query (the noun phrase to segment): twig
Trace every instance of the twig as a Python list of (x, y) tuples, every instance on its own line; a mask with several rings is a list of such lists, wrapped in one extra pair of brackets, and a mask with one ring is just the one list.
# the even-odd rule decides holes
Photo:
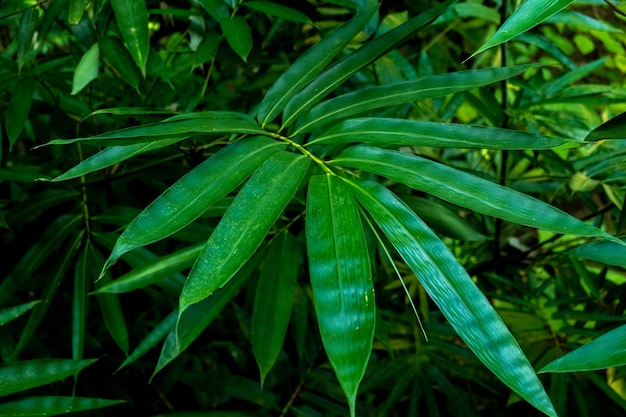
[(626, 17), (626, 12), (622, 10), (617, 6), (610, 0), (604, 0), (616, 13)]

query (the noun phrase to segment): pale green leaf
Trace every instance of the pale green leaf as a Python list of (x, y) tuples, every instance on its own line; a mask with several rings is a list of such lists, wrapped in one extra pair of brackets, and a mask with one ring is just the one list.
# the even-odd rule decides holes
[(81, 91), (92, 81), (98, 77), (100, 57), (99, 44), (95, 42), (91, 47), (81, 58), (74, 72), (72, 84), (72, 90), (71, 94), (74, 95)]
[(72, 25), (78, 24), (82, 19), (84, 12), (90, 4), (90, 0), (71, 0), (68, 13), (68, 23)]
[(245, 19), (241, 16), (232, 16), (231, 18), (222, 20), (220, 22), (222, 31), (231, 49), (241, 57), (245, 62), (252, 48), (252, 36), (250, 27)]
[(502, 320), (482, 293), (446, 246), (413, 212), (393, 194), (381, 185), (373, 181), (345, 180), (351, 185), (353, 193), (378, 225), (406, 263), (416, 275), (425, 289), (452, 326), (481, 361), (501, 380), (523, 398), (549, 416), (556, 417), (556, 413), (545, 391), (528, 360)]
[(314, 79), (332, 60), (338, 53), (342, 51), (367, 22), (371, 19), (377, 9), (371, 8), (357, 16), (324, 38), (314, 46), (300, 56), (278, 79), (269, 90), (261, 102), (258, 112), (257, 117), (263, 126), (272, 121), (283, 109), (287, 102), (295, 96), (300, 90)]
[(346, 184), (336, 176), (328, 175), (314, 176), (310, 179), (307, 203), (306, 229), (310, 276), (315, 308), (324, 347), (349, 403), (351, 416), (355, 415), (356, 395), (370, 357), (376, 321), (376, 314), (369, 254), (361, 220), (356, 204)]
[(418, 30), (428, 26), (452, 4), (457, 0), (448, 0), (411, 19), (406, 23), (385, 33), (377, 38), (369, 42), (353, 53), (340, 60), (317, 77), (305, 88), (291, 99), (285, 107), (282, 126), (291, 126), (298, 117), (306, 112), (321, 99), (361, 69), (387, 53)]
[(405, 184), (413, 188), (433, 195), (457, 205), (488, 215), (501, 218), (514, 223), (547, 230), (557, 233), (606, 238), (615, 241), (621, 241), (593, 226), (575, 218), (564, 212), (548, 204), (529, 196), (451, 167), (415, 155), (365, 146), (353, 146), (345, 151), (336, 159), (332, 161), (333, 165), (362, 169)]
[(117, 261), (118, 257), (131, 250), (152, 243), (170, 235), (186, 226), (197, 218), (212, 204), (220, 200), (241, 183), (260, 165), (272, 155), (285, 147), (282, 143), (261, 137), (251, 137), (228, 145), (192, 170), (154, 200), (128, 227), (119, 238), (104, 268), (103, 272)]
[(544, 136), (506, 129), (472, 125), (383, 118), (358, 118), (339, 122), (307, 144), (332, 144), (362, 142), (366, 143), (395, 145), (490, 149), (550, 149), (573, 141), (565, 139)]
[(538, 66), (535, 64), (526, 64), (512, 67), (483, 69), (463, 71), (425, 77), (414, 81), (408, 81), (385, 85), (369, 87), (342, 95), (324, 102), (312, 108), (310, 112), (297, 124), (296, 133), (304, 133), (347, 117), (384, 107), (408, 103), (423, 99), (441, 96), (457, 92), (464, 91), (507, 79), (519, 74), (530, 68)]
[(148, 14), (145, 0), (110, 0), (124, 42), (134, 61), (144, 77), (149, 50), (150, 45), (149, 41)]
[(309, 166), (309, 159), (304, 156), (280, 150), (262, 164), (242, 188), (209, 239), (197, 262), (192, 269), (183, 289), (180, 299), (181, 315), (187, 307), (204, 299), (228, 282), (253, 254), (262, 242), (271, 227), (276, 221), (297, 190)]
[(571, 4), (575, 0), (525, 0), (520, 6), (502, 25), (495, 34), (484, 43), (470, 58), (492, 47), (508, 41), (541, 23), (549, 17)]
[(539, 372), (572, 372), (589, 371), (621, 366), (626, 365), (626, 324), (599, 337), (577, 349), (553, 361), (542, 368)]

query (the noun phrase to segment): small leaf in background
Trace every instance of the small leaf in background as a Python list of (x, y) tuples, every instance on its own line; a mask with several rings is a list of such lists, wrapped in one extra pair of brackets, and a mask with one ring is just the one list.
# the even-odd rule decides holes
[(471, 58), (480, 53), (492, 47), (508, 41), (541, 23), (552, 15), (571, 4), (575, 0), (525, 0), (520, 6), (502, 25), (494, 35), (489, 39), (475, 52), (469, 57)]
[(284, 341), (291, 315), (300, 259), (297, 252), (293, 253), (298, 247), (296, 238), (288, 232), (283, 232), (275, 238), (267, 252), (256, 289), (251, 321), (251, 340), (253, 352), (260, 371), (262, 388), (267, 375), (274, 365), (278, 357)]
[(228, 8), (224, 0), (198, 0), (198, 2), (209, 14), (215, 21), (220, 22), (223, 20), (229, 19), (230, 15)]
[(587, 192), (593, 190), (600, 182), (599, 180), (595, 180), (587, 176), (586, 172), (576, 172), (571, 176), (569, 183), (569, 187), (575, 192)]
[(579, 246), (568, 251), (567, 253), (573, 255), (580, 256), (587, 259), (605, 264), (617, 266), (626, 267), (626, 247), (614, 242), (594, 242)]
[(110, 68), (114, 75), (128, 84), (136, 90), (138, 90), (139, 84), (139, 72), (129, 52), (124, 46), (121, 40), (116, 37), (108, 36), (103, 36), (98, 42), (101, 57), (105, 64)]
[(605, 139), (626, 139), (626, 112), (618, 115), (597, 127), (589, 133), (585, 139), (585, 141), (595, 141)]
[(90, 0), (71, 0), (69, 8), (68, 17), (68, 23), (72, 25), (78, 24), (82, 19), (84, 12), (90, 5)]
[(242, 4), (250, 8), (276, 17), (296, 22), (305, 23), (312, 23), (312, 21), (305, 15), (297, 10), (288, 7), (281, 4), (267, 1), (248, 1)]
[(0, 326), (1, 326), (19, 317), (27, 312), (41, 302), (41, 300), (38, 300), (23, 304), (22, 304), (9, 308), (0, 311)]
[(202, 40), (198, 46), (194, 54), (193, 63), (193, 67), (195, 68), (203, 64), (212, 60), (215, 56), (218, 48), (223, 38), (215, 32), (211, 31), (206, 33)]
[(29, 6), (23, 5), (26, 6), (22, 14), (22, 18), (18, 27), (18, 53), (17, 57), (18, 67), (18, 73), (20, 73), (26, 61), (27, 56), (33, 44), (34, 35), (38, 28), (41, 19), (40, 18), (39, 11), (37, 6)]
[(294, 196), (309, 166), (310, 161), (307, 157), (284, 151), (274, 154), (258, 168), (242, 188), (210, 237), (204, 249), (190, 273), (180, 297), (180, 315), (191, 305), (208, 297), (216, 290), (225, 285), (255, 252), (288, 203)]
[(540, 373), (551, 372), (572, 372), (589, 371), (622, 366), (626, 364), (626, 325), (623, 325), (599, 337), (569, 353), (553, 361), (539, 370)]
[(97, 360), (76, 360), (54, 359), (41, 359), (5, 364), (0, 366), (0, 396), (4, 396), (61, 380), (78, 372), (82, 369), (96, 361)]
[(251, 29), (244, 17), (238, 16), (234, 16), (228, 19), (221, 20), (220, 23), (223, 33), (231, 49), (241, 57), (247, 63), (247, 58), (252, 49), (252, 42), (253, 44)]
[(74, 95), (78, 93), (92, 81), (98, 77), (100, 56), (99, 46), (98, 43), (94, 43), (90, 49), (83, 55), (76, 67), (73, 78), (71, 95)]
[(74, 397), (44, 396), (34, 396), (0, 404), (0, 414), (4, 417), (32, 417), (51, 416), (102, 408), (123, 403), (126, 401), (122, 400), (112, 400), (96, 398)]
[(376, 320), (376, 310), (369, 254), (361, 220), (356, 204), (346, 184), (338, 176), (327, 174), (312, 177), (309, 183), (306, 224), (307, 248), (313, 298), (323, 344), (326, 352), (348, 401), (351, 417), (355, 417), (355, 406), (358, 387), (364, 375), (371, 352)]
[(148, 15), (145, 0), (110, 0), (119, 27), (125, 44), (137, 66), (145, 79), (145, 70), (150, 46), (149, 42)]
[(5, 126), (11, 148), (19, 138), (27, 122), (32, 103), (35, 86), (35, 79), (31, 76), (21, 75), (14, 87), (6, 113)]

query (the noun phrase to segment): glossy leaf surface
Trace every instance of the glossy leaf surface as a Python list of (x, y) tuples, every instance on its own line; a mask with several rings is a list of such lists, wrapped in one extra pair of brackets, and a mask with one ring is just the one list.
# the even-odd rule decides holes
[(285, 147), (279, 142), (260, 137), (254, 137), (231, 144), (222, 149), (192, 170), (164, 192), (154, 201), (127, 227), (118, 240), (104, 268), (108, 268), (123, 254), (135, 248), (147, 245), (168, 236), (181, 229), (196, 219), (212, 204), (218, 201), (240, 184), (260, 165), (271, 156)]
[(31, 302), (22, 304), (6, 309), (0, 310), (0, 326), (1, 326), (19, 317), (27, 312), (33, 308), (41, 302), (41, 300), (37, 300)]
[(344, 121), (335, 125), (313, 140), (308, 144), (331, 144), (360, 142), (376, 144), (411, 146), (454, 147), (463, 148), (496, 149), (548, 149), (572, 142), (571, 140), (542, 136), (513, 130), (482, 126), (459, 124), (430, 122), (400, 119), (374, 118), (358, 118)]
[(358, 387), (363, 376), (370, 356), (376, 320), (376, 312), (369, 254), (357, 206), (346, 184), (334, 175), (312, 176), (309, 185), (306, 223), (307, 247), (311, 284), (320, 331), (326, 352), (349, 403), (351, 415), (355, 416), (355, 404)]
[(0, 404), (0, 414), (4, 417), (35, 417), (52, 416), (76, 412), (102, 408), (126, 402), (122, 400), (112, 400), (96, 398), (74, 397), (62, 397), (56, 396), (38, 397), (34, 396), (21, 399)]
[(569, 254), (578, 256), (608, 265), (626, 267), (626, 247), (614, 242), (593, 242), (591, 243), (579, 246), (568, 251)]
[(137, 66), (145, 77), (146, 66), (150, 44), (149, 43), (148, 13), (145, 0), (111, 0), (111, 5), (115, 14), (122, 37), (126, 46)]
[(354, 195), (373, 218), (406, 263), (416, 275), (427, 292), (453, 327), (479, 359), (506, 384), (522, 397), (549, 416), (556, 417), (556, 413), (535, 372), (517, 343), (500, 317), (447, 247), (413, 212), (392, 193), (380, 184), (371, 181), (349, 180)]
[(252, 48), (252, 37), (251, 30), (245, 19), (241, 16), (233, 16), (228, 19), (224, 19), (220, 21), (221, 28), (226, 39), (230, 47), (246, 62), (247, 58)]
[(587, 141), (594, 141), (604, 139), (626, 139), (626, 112), (614, 117), (596, 128), (589, 133), (585, 139)]
[(282, 151), (273, 155), (264, 163), (259, 168), (242, 188), (209, 239), (198, 260), (191, 271), (180, 298), (181, 313), (192, 304), (201, 301), (226, 284), (253, 254), (261, 243), (286, 206), (295, 194), (309, 166), (309, 158)]
[(28, 361), (18, 362), (0, 365), (0, 396), (3, 396), (61, 380), (78, 372), (87, 366), (95, 362), (95, 360), (76, 360), (54, 359), (41, 359)]
[(363, 146), (353, 146), (345, 151), (336, 159), (331, 162), (335, 165), (356, 168), (375, 173), (403, 183), (417, 190), (431, 194), (450, 202), (477, 212), (501, 218), (508, 221), (559, 233), (598, 237), (615, 240), (615, 238), (589, 224), (583, 222), (552, 206), (534, 198), (467, 173), (421, 157), (395, 151)]

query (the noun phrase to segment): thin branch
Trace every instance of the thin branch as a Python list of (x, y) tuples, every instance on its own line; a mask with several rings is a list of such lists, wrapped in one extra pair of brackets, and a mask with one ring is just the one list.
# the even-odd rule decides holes
[(615, 12), (616, 13), (625, 17), (626, 17), (626, 12), (622, 10), (617, 6), (610, 0), (604, 0)]

